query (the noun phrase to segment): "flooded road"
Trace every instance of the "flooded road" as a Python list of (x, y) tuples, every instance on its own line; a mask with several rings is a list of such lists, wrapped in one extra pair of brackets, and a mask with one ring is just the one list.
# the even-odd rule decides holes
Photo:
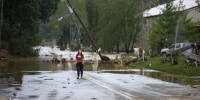
[[(85, 62), (84, 67), (84, 78), (79, 80), (76, 79), (75, 62), (61, 63), (55, 64), (44, 59), (35, 57), (36, 58), (23, 58), (11, 59), (8, 61), (4, 61), (0, 63), (0, 97), (5, 98), (0, 100), (38, 100), (83, 100), (81, 99), (90, 100), (103, 100), (107, 97), (109, 100), (136, 99), (144, 99), (149, 100), (150, 97), (153, 100), (159, 100), (162, 98), (177, 98), (181, 98), (186, 97), (187, 99), (193, 97), (193, 100), (198, 100), (198, 95), (199, 89), (194, 89), (190, 87), (185, 85), (188, 81), (180, 78), (171, 76), (160, 72), (147, 69), (140, 69), (128, 66), (123, 66), (120, 64), (116, 66), (113, 62), (101, 63), (97, 61), (91, 61)], [(172, 81), (174, 83), (168, 83)], [(177, 82), (179, 84), (173, 84)]]
[[(11, 59), (8, 61), (1, 61), (0, 64), (0, 76), (1, 76), (0, 80), (1, 84), (4, 84), (4, 82), (9, 84), (9, 82), (14, 83), (21, 83), (22, 81), (23, 71), (58, 71), (75, 70), (75, 62), (61, 63), (56, 64), (51, 62), (47, 60), (42, 57), (40, 58), (35, 57), (33, 58), (21, 58)], [(176, 83), (188, 85), (187, 80), (182, 79), (178, 77), (175, 77), (171, 75), (164, 73), (147, 69), (141, 69), (133, 67), (122, 65), (120, 64), (116, 66), (112, 61), (106, 63), (102, 63), (97, 61), (86, 61), (86, 63), (84, 65), (84, 70), (87, 71), (94, 71), (111, 73), (130, 74), (135, 74), (142, 75), (159, 79), (165, 81), (173, 82)], [(5, 79), (3, 83), (2, 78), (8, 78), (7, 80)]]

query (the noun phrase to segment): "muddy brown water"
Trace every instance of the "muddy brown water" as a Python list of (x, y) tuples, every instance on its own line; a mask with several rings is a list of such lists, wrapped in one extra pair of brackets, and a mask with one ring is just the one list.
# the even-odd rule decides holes
[[(14, 58), (10, 59), (7, 61), (0, 61), (0, 89), (3, 88), (5, 88), (11, 84), (13, 85), (14, 84), (18, 85), (22, 83), (22, 78), (24, 74), (32, 74), (30, 75), (38, 74), (42, 71), (55, 71), (72, 70), (76, 70), (75, 66), (75, 62), (57, 63), (53, 63), (50, 61), (44, 60), (38, 57), (29, 58), (31, 57), (27, 58)], [(166, 73), (161, 72), (147, 69), (143, 69), (129, 66), (127, 66), (120, 64), (116, 64), (111, 61), (105, 63), (96, 61), (86, 61), (84, 65), (84, 71), (90, 71), (105, 72), (109, 73), (128, 74), (135, 74), (142, 75), (154, 78), (165, 81), (182, 84), (185, 85), (189, 84), (190, 81), (182, 78), (173, 76)]]

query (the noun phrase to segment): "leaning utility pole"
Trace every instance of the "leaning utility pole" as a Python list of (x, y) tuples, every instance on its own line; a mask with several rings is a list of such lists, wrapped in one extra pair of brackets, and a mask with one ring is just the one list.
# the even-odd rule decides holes
[(69, 1), (70, 0), (66, 0), (67, 2), (67, 6), (69, 9), (70, 13), (74, 13), (80, 23), (86, 32), (87, 35), (92, 43), (92, 45), (98, 53), (101, 59), (102, 61), (103, 59), (103, 57), (100, 52), (99, 52), (97, 47), (91, 35), (85, 26), (80, 18), (77, 13), (72, 6)]

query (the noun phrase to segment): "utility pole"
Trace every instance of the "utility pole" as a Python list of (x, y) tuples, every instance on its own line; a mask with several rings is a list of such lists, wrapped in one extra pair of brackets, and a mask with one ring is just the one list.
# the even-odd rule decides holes
[[(69, 11), (74, 13), (80, 23), (86, 32), (87, 35), (92, 43), (92, 45), (95, 49), (99, 55), (101, 59), (102, 61), (103, 59), (103, 57), (99, 51), (98, 53), (98, 49), (94, 41), (94, 40), (89, 32), (85, 26), (80, 18), (77, 13), (72, 6), (69, 1), (70, 0), (66, 0), (68, 8), (69, 8)], [(71, 10), (72, 10), (73, 11), (71, 11)]]

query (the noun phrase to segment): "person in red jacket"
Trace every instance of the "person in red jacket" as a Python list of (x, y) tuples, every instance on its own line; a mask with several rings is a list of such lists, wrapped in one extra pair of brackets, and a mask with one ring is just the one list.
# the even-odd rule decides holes
[(77, 78), (78, 80), (81, 73), (81, 79), (83, 75), (83, 70), (84, 58), (84, 54), (83, 56), (82, 51), (83, 50), (79, 49), (77, 54), (76, 55), (76, 62), (77, 74)]

